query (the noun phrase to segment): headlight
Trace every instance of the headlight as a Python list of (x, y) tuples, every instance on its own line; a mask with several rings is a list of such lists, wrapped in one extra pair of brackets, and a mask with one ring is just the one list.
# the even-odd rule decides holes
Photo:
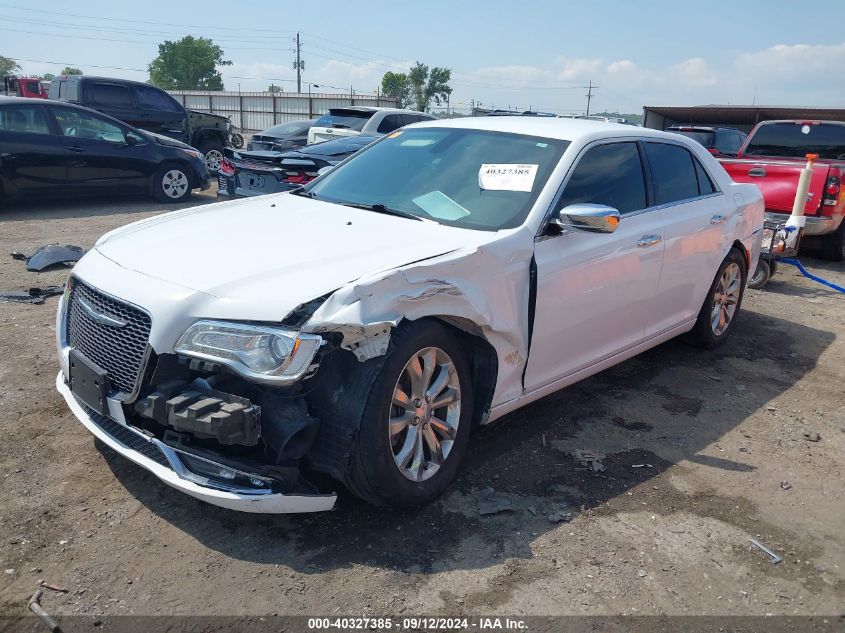
[(296, 381), (306, 372), (322, 342), (320, 336), (306, 334), (275, 327), (211, 321), (197, 321), (177, 341), (175, 352), (225, 365), (245, 377), (270, 384), (283, 384)]

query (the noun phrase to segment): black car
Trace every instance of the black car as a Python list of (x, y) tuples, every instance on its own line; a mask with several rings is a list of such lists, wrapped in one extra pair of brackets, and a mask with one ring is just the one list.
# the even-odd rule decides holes
[(285, 152), (254, 151), (240, 152), (227, 149), (225, 158), (218, 173), (218, 197), (243, 196), (252, 196), (287, 191), (306, 183), (316, 178), (320, 169), (334, 166), (380, 137), (358, 135), (310, 145), (297, 150)]
[(317, 119), (308, 119), (285, 122), (271, 127), (253, 136), (247, 146), (247, 151), (284, 151), (295, 150), (307, 145), (308, 131)]
[(204, 154), (209, 171), (217, 171), (229, 136), (232, 130), (230, 121), (227, 117), (185, 108), (169, 94), (158, 88), (145, 83), (122, 79), (81, 75), (64, 75), (51, 80), (48, 94), (50, 99), (64, 101), (91, 108), (136, 128), (170, 137), (196, 148)]
[(37, 198), (41, 196), (99, 192), (124, 193), (148, 193), (165, 202), (177, 202), (186, 199), (194, 188), (208, 189), (209, 175), (202, 153), (174, 139), (134, 128), (110, 117), (81, 106), (42, 99), (0, 97), (0, 198)]
[(676, 125), (667, 128), (667, 131), (678, 133), (699, 142), (714, 156), (736, 157), (747, 135), (735, 128), (701, 126), (686, 126)]

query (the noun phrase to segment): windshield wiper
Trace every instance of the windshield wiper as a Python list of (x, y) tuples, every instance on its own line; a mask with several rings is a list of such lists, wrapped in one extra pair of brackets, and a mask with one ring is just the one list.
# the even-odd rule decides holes
[(332, 127), (334, 128), (341, 129), (351, 129), (351, 126), (349, 125), (338, 123), (332, 123)]
[(350, 207), (372, 211), (378, 213), (419, 221), (424, 221), (421, 217), (415, 215), (408, 212), (390, 208), (382, 204), (369, 204), (346, 202), (340, 202), (339, 204)]
[(300, 185), (300, 186), (294, 189), (289, 190), (288, 193), (299, 196), (306, 197), (311, 199), (315, 199), (317, 198), (316, 194), (312, 192), (305, 189), (304, 185)]

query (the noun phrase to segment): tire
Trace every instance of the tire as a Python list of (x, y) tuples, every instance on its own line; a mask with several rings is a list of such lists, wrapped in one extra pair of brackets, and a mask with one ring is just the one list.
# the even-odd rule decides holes
[(188, 170), (180, 165), (168, 164), (159, 168), (153, 176), (153, 192), (155, 196), (159, 201), (169, 203), (176, 203), (184, 201), (191, 195), (192, 189)]
[[(440, 496), (455, 478), (469, 439), (473, 407), (472, 373), (464, 349), (447, 328), (436, 321), (424, 320), (395, 329), (382, 367), (372, 384), (360, 423), (358, 435), (344, 482), (352, 492), (369, 503), (399, 508), (425, 505)], [(428, 382), (431, 392), (442, 388), (434, 402), (458, 395), (457, 401), (448, 407), (433, 409), (421, 399), (414, 409), (413, 396), (423, 392), (410, 383), (415, 358), (425, 377), (425, 367), (432, 366)], [(400, 399), (408, 408), (395, 405)], [(402, 390), (404, 396), (395, 393), (396, 388)], [(444, 368), (451, 363), (451, 372)], [(439, 452), (432, 448), (439, 445)], [(442, 456), (440, 464), (435, 463)]]
[[(747, 265), (744, 255), (734, 248), (729, 253), (720, 266), (699, 313), (697, 320), (689, 336), (689, 340), (694, 344), (707, 349), (711, 349), (723, 344), (729, 335), (739, 314), (747, 280)], [(722, 292), (726, 284), (728, 292)]]
[(205, 162), (210, 174), (214, 175), (219, 171), (220, 165), (224, 157), (224, 144), (218, 140), (210, 139), (201, 141), (197, 148), (205, 157)]
[(755, 289), (762, 289), (772, 276), (772, 263), (765, 259), (759, 258), (758, 265), (754, 273), (748, 281), (748, 288)]
[(244, 145), (244, 139), (242, 135), (236, 133), (231, 136), (231, 145), (236, 149), (242, 149)]
[(820, 256), (829, 261), (840, 262), (845, 260), (845, 220), (843, 220), (838, 228), (835, 232), (825, 236), (822, 240)]

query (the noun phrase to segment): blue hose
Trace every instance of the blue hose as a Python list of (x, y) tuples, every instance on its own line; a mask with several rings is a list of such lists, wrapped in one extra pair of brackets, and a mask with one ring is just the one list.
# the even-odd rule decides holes
[(780, 262), (786, 263), (797, 267), (800, 273), (807, 278), (819, 283), (841, 293), (845, 294), (845, 288), (842, 287), (808, 272), (798, 260), (793, 258), (786, 258), (777, 260)]

